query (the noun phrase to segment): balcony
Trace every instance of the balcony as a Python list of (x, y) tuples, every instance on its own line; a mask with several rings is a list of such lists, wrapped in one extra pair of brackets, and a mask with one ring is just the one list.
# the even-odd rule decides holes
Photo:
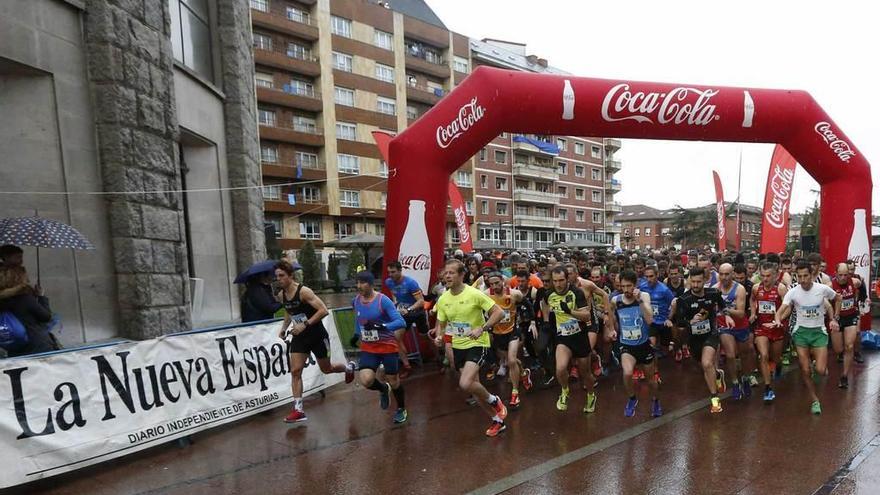
[(614, 179), (605, 179), (605, 188), (606, 192), (612, 194), (621, 191), (622, 185), (620, 180)]
[(621, 203), (617, 202), (610, 201), (606, 201), (605, 206), (605, 210), (608, 212), (620, 213), (622, 211), (622, 207)]
[(315, 112), (321, 112), (323, 108), (320, 92), (314, 91), (306, 91), (289, 85), (285, 85), (284, 89), (273, 88), (262, 86), (257, 86), (256, 91), (258, 101), (268, 103)]
[(613, 233), (620, 234), (622, 231), (622, 223), (611, 223), (613, 224), (608, 224), (604, 230), (609, 233)]
[(553, 229), (558, 228), (560, 223), (559, 218), (548, 216), (521, 215), (514, 215), (514, 219), (513, 222), (515, 227), (527, 227)]
[(620, 171), (622, 165), (620, 161), (607, 159), (606, 158), (605, 163), (606, 172), (611, 173), (615, 173)]
[(324, 145), (323, 129), (315, 125), (291, 124), (286, 124), (275, 121), (270, 123), (260, 122), (259, 132), (261, 139), (273, 140), (316, 147)]
[[(555, 166), (544, 166), (522, 163), (514, 163), (513, 168), (513, 174), (532, 178), (555, 181), (559, 179), (558, 168)], [(514, 147), (518, 144), (523, 144), (521, 143), (513, 143)]]
[(262, 176), (267, 177), (271, 177), (289, 179), (312, 180), (319, 180), (326, 179), (326, 171), (323, 163), (304, 163), (298, 168), (295, 163), (269, 162), (262, 160), (261, 165)]
[(416, 84), (408, 83), (406, 89), (406, 94), (408, 99), (422, 103), (433, 105), (437, 103), (444, 95), (444, 91), (438, 88), (434, 89), (429, 87)]
[(262, 65), (311, 76), (319, 76), (321, 72), (317, 57), (313, 56), (311, 52), (301, 53), (279, 49), (267, 49), (258, 47), (254, 47), (254, 60), (256, 64)]
[(605, 147), (607, 152), (613, 153), (621, 148), (621, 143), (620, 139), (612, 138), (606, 138), (604, 141)]
[(254, 26), (260, 27), (295, 36), (311, 41), (315, 41), (319, 39), (319, 29), (314, 25), (314, 21), (309, 17), (304, 17), (292, 15), (286, 16), (270, 12), (264, 12), (260, 10), (251, 8), (252, 22)]
[(549, 192), (543, 192), (527, 189), (514, 189), (513, 196), (514, 201), (518, 201), (534, 203), (551, 204), (557, 204), (559, 201), (559, 195)]
[(451, 76), (450, 69), (447, 63), (439, 53), (439, 50), (415, 41), (405, 40), (406, 54), (405, 59), (406, 67), (423, 73), (446, 79)]
[[(557, 156), (557, 154), (548, 150), (543, 150), (532, 144), (527, 142), (512, 140), (511, 147), (514, 151), (522, 151), (537, 155), (538, 156), (551, 158)], [(539, 136), (528, 135), (529, 138), (550, 143), (549, 141)]]

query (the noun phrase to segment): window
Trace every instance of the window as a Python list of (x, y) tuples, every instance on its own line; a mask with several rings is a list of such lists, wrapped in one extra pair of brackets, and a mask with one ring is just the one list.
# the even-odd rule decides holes
[(300, 238), (305, 239), (321, 239), (321, 224), (320, 220), (314, 219), (300, 219)]
[(563, 175), (567, 175), (567, 163), (565, 162), (558, 162), (557, 166), (558, 170), (558, 174)]
[(644, 233), (646, 237), (649, 236), (651, 236), (651, 228), (646, 227)]
[(387, 178), (389, 174), (389, 171), (387, 163), (385, 160), (380, 160), (379, 167), (379, 176), (385, 178)]
[(314, 87), (313, 83), (308, 81), (296, 79), (291, 79), (287, 89), (289, 93), (294, 94), (312, 97), (314, 97)]
[(484, 162), (487, 161), (487, 152), (486, 148), (482, 148), (479, 153), (479, 160)]
[[(592, 222), (595, 223), (599, 224), (603, 223), (602, 220), (602, 212), (592, 212)], [(646, 235), (650, 235), (650, 229), (646, 229)]]
[(388, 50), (393, 50), (393, 35), (390, 33), (376, 29), (374, 35), (374, 45), (381, 48)]
[(287, 16), (289, 20), (305, 24), (310, 24), (310, 16), (309, 12), (293, 7), (288, 6), (286, 10)]
[(585, 167), (581, 165), (576, 165), (575, 168), (575, 176), (581, 178), (585, 177)]
[(489, 210), (488, 205), (488, 201), (486, 200), (481, 200), (481, 214), (484, 215), (488, 215)]
[(335, 87), (334, 91), (335, 103), (340, 105), (349, 106), (354, 106), (354, 102), (355, 94), (354, 90), (349, 89), (345, 88)]
[(591, 191), (592, 197), (592, 202), (596, 203), (600, 203), (602, 200), (601, 196), (601, 192), (596, 190)]
[(558, 194), (562, 197), (567, 198), (567, 187), (565, 186), (558, 186), (557, 188)]
[(473, 201), (469, 200), (465, 200), (465, 210), (467, 215), (469, 216), (473, 216), (474, 212), (473, 207)]
[(585, 144), (581, 142), (575, 142), (575, 153), (579, 155), (584, 155), (585, 153)]
[(262, 188), (263, 192), (264, 200), (281, 200), (281, 186), (273, 185), (267, 185)]
[[(375, 231), (376, 235), (380, 236), (384, 236), (385, 234), (385, 224), (383, 223), (378, 223), (376, 224), (375, 225)], [(457, 232), (457, 229), (454, 230)]]
[(601, 159), (601, 148), (598, 146), (591, 146), (591, 157), (597, 159)]
[(273, 51), (273, 41), (271, 37), (267, 35), (259, 33), (253, 33), (253, 45), (255, 49), (259, 49), (269, 51)]
[(250, 7), (255, 10), (263, 12), (269, 12), (269, 0), (250, 0)]
[(506, 191), (508, 190), (507, 179), (502, 177), (496, 177), (495, 182), (495, 186), (497, 190)]
[(283, 227), (281, 218), (275, 217), (269, 217), (267, 216), (265, 220), (271, 224), (275, 232), (275, 238), (282, 238), (282, 231)]
[(585, 198), (585, 190), (580, 188), (576, 188), (575, 191), (575, 198), (578, 200), (584, 200)]
[(626, 229), (624, 229), (624, 237), (629, 237), (630, 235), (630, 229), (628, 228)]
[(634, 231), (634, 237), (639, 237), (641, 229), (639, 228), (635, 228)]
[(454, 56), (454, 70), (461, 73), (469, 73), (469, 62), (467, 58), (462, 57), (458, 56)]
[(299, 115), (295, 115), (292, 120), (293, 120), (293, 127), (295, 131), (307, 133), (312, 134), (317, 134), (317, 121), (313, 118)]
[(560, 208), (559, 210), (558, 208), (558, 216), (559, 220), (563, 221), (567, 221), (568, 220), (567, 209)]
[(505, 151), (495, 150), (494, 155), (494, 159), (495, 163), (501, 164), (505, 164), (507, 163), (506, 156), (507, 158), (507, 154)]
[(311, 50), (307, 47), (299, 43), (289, 42), (287, 49), (287, 56), (291, 58), (302, 60), (311, 60)]
[(514, 211), (516, 216), (528, 216), (530, 213), (529, 208), (528, 206), (516, 205)]
[(353, 235), (353, 224), (349, 223), (334, 222), (334, 233), (336, 238), (339, 239), (345, 238)]
[(261, 145), (261, 161), (271, 163), (277, 163), (278, 159), (278, 151), (277, 146), (271, 145)]
[(581, 210), (577, 210), (576, 213), (576, 221), (579, 222), (584, 222), (585, 220), (585, 212)]
[(296, 154), (296, 163), (300, 166), (304, 168), (308, 168), (315, 169), (319, 168), (318, 165), (318, 158), (317, 154), (313, 153), (304, 152), (298, 151)]
[(273, 111), (262, 109), (258, 109), (258, 120), (260, 125), (275, 127), (276, 125), (276, 113)]
[(356, 124), (344, 122), (336, 122), (336, 133), (338, 139), (342, 139), (354, 141), (356, 140), (356, 131), (357, 127)]
[(567, 140), (561, 138), (557, 138), (556, 140), (556, 144), (560, 151), (566, 151), (567, 149)]
[(204, 1), (180, 0), (168, 0), (171, 17), (171, 41), (174, 58), (203, 78), (213, 82), (214, 78), (211, 25), (209, 19), (208, 2)]
[(507, 203), (501, 202), (496, 202), (496, 215), (503, 216), (508, 216)]
[(320, 189), (318, 187), (310, 186), (305, 186), (301, 188), (301, 195), (303, 203), (320, 203), (321, 199)]
[(343, 154), (337, 154), (338, 170), (342, 173), (355, 174), (359, 174), (359, 157), (353, 155)]
[(352, 32), (352, 22), (351, 20), (336, 16), (331, 16), (331, 33), (348, 38), (351, 38)]
[(340, 202), (341, 206), (348, 207), (353, 207), (355, 208), (360, 207), (360, 202), (359, 191), (349, 190), (340, 190)]
[(410, 120), (414, 120), (418, 118), (419, 117), (417, 108), (414, 107), (408, 104), (406, 109), (407, 115), (407, 119)]
[(455, 181), (458, 186), (463, 187), (472, 187), (472, 175), (470, 171), (460, 170), (456, 172), (456, 176)]
[(380, 201), (380, 205), (382, 209), (386, 209), (387, 205), (387, 195), (386, 191), (381, 193)]
[(483, 173), (480, 177), (480, 187), (483, 189), (488, 189), (488, 176), (484, 174)]
[(396, 102), (394, 99), (383, 97), (377, 97), (377, 112), (388, 115), (396, 115)]
[(385, 82), (394, 83), (394, 70), (392, 67), (382, 64), (375, 64), (375, 78)]
[(262, 73), (260, 72), (256, 72), (255, 77), (255, 82), (258, 87), (273, 88), (274, 86), (274, 78), (272, 74)]
[(591, 169), (591, 180), (597, 181), (601, 180), (601, 171), (598, 169), (593, 168), (595, 169)]
[(350, 55), (334, 51), (332, 54), (333, 68), (339, 70), (346, 72), (352, 72), (353, 57)]

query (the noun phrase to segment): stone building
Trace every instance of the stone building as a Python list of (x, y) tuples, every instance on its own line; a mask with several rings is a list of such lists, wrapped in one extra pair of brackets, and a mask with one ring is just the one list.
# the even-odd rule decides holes
[[(3, 217), (37, 214), (73, 225), (94, 243), (96, 251), (40, 250), (39, 276), (53, 308), (62, 318), (61, 340), (69, 345), (121, 337), (141, 339), (179, 330), (236, 320), (239, 316), (238, 292), (231, 282), (237, 272), (265, 256), (259, 150), (248, 0), (8, 0), (0, 3), (0, 112), (7, 117), (0, 126), (0, 206)], [(26, 247), (26, 265), (33, 279), (37, 270), (36, 250)]]
[[(677, 210), (673, 209), (661, 210), (641, 204), (625, 205), (615, 219), (621, 224), (621, 248), (626, 249), (663, 249), (673, 247), (688, 249), (693, 248), (702, 248), (703, 246), (686, 242), (682, 245), (673, 241), (672, 233)], [(761, 208), (743, 204), (740, 209), (741, 225), (741, 249), (746, 250), (756, 250), (760, 248)], [(735, 216), (736, 206), (733, 202), (725, 204), (727, 218), (725, 224), (727, 230), (728, 248), (734, 249)], [(714, 203), (689, 210), (706, 214), (716, 211), (716, 205)], [(712, 229), (712, 236), (716, 236), (716, 230)]]

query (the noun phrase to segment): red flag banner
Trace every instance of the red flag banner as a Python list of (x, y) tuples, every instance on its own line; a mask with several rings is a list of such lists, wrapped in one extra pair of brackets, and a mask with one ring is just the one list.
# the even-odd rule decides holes
[(470, 234), (470, 227), (468, 221), (465, 205), (461, 194), (456, 184), (451, 179), (448, 183), (448, 193), (459, 233), (460, 241), (460, 248), (466, 253), (470, 253), (474, 251), (472, 238)]
[(717, 223), (717, 249), (719, 252), (725, 250), (727, 246), (727, 239), (725, 221), (725, 209), (723, 195), (723, 191), (720, 178), (716, 171), (713, 171), (713, 175), (716, 197)]
[(777, 143), (772, 156), (767, 181), (763, 209), (761, 239), (761, 253), (782, 252), (786, 249), (786, 239), (788, 234), (789, 208), (796, 165), (796, 161), (788, 151), (782, 146)]

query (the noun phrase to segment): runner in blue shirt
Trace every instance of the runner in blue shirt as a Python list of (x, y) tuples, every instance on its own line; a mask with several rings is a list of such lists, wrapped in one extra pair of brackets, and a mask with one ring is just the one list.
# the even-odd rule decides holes
[(399, 313), (403, 316), (405, 323), (403, 327), (395, 332), (398, 342), (400, 359), (404, 365), (401, 371), (401, 378), (405, 378), (412, 372), (403, 338), (407, 329), (414, 325), (421, 334), (428, 334), (428, 324), (426, 312), (424, 306), (424, 297), (419, 285), (413, 278), (402, 275), (402, 265), (397, 261), (392, 261), (387, 264), (388, 278), (383, 282), (392, 295), (392, 299)]

